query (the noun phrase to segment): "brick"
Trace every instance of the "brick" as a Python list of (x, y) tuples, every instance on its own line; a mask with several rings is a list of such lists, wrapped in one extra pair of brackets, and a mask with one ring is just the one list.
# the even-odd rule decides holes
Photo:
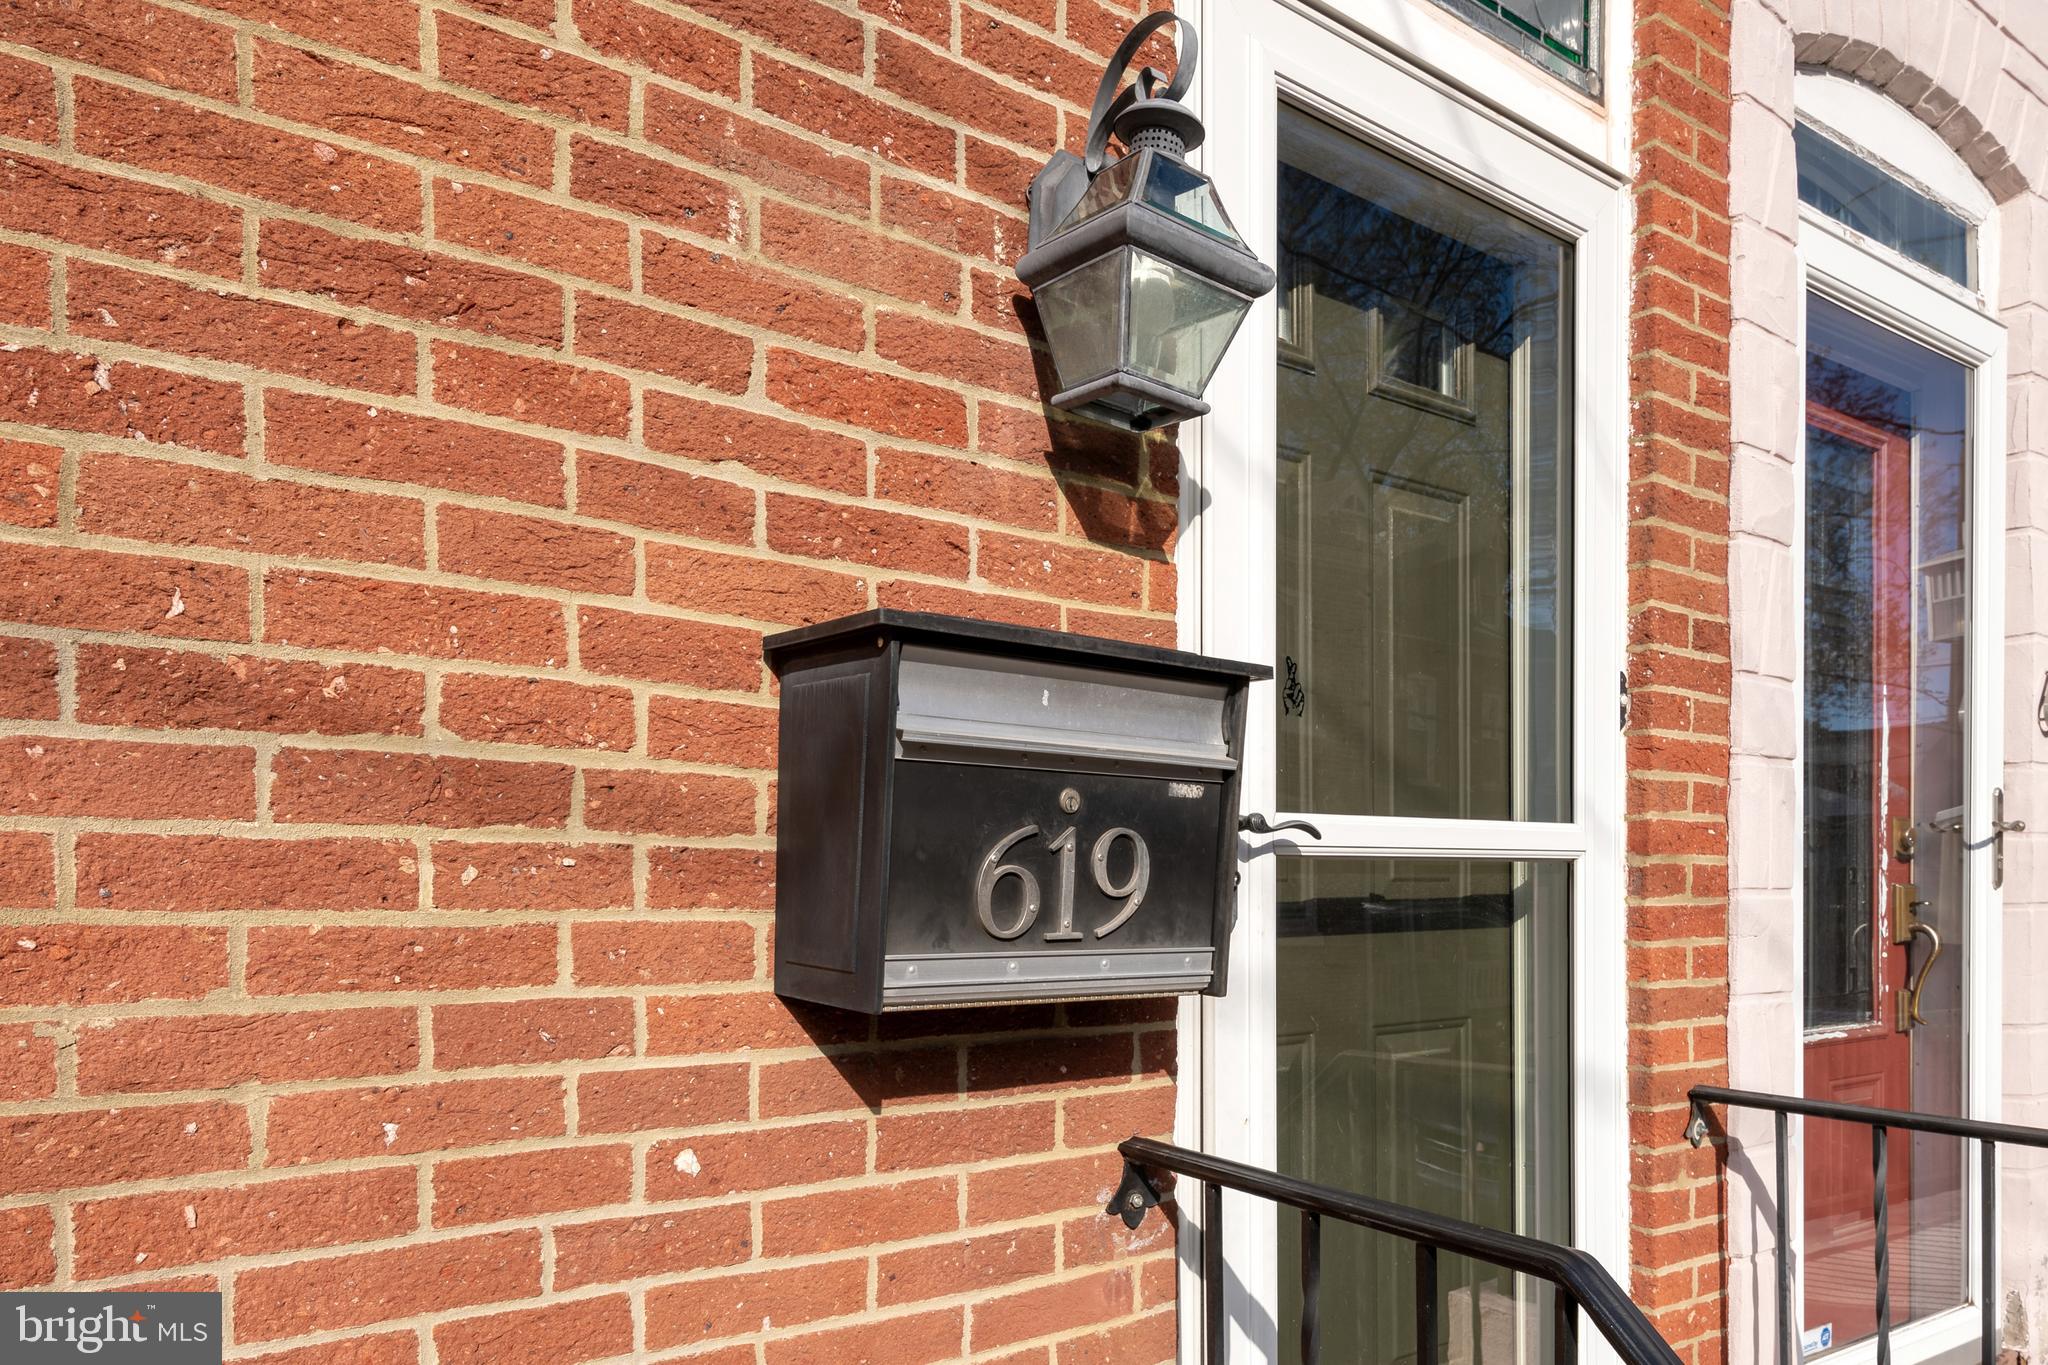
[(227, 986), (227, 930), (155, 926), (54, 924), (38, 922), (0, 925), (0, 985), (12, 1007), (58, 1005), (75, 1007), (146, 1000), (197, 999)]
[(1114, 552), (1072, 546), (1064, 543), (985, 532), (980, 536), (976, 570), (992, 584), (1058, 597), (1132, 608), (1143, 606), (1144, 561)]
[(706, 848), (655, 848), (648, 856), (647, 901), (648, 909), (773, 909), (774, 892), (774, 861), (772, 853), (748, 849)]
[(458, 736), (487, 742), (624, 751), (634, 744), (635, 728), (632, 696), (623, 689), (590, 686), (546, 679), (489, 675), (451, 675), (443, 679), (439, 716), (440, 727)]
[(857, 17), (813, 0), (698, 0), (695, 9), (725, 24), (760, 37), (818, 63), (858, 74), (864, 65), (864, 27)]
[(270, 803), (274, 819), (284, 822), (420, 824), (439, 827), (557, 826), (567, 821), (573, 770), (563, 765), (459, 759), (432, 754), (396, 754), (367, 751), (284, 749), (273, 758)]
[[(41, 252), (30, 248), (0, 244), (0, 323), (43, 330), (52, 329), (51, 284), (52, 276), (50, 258)], [(0, 518), (25, 524), (11, 507), (0, 506)], [(11, 490), (0, 496), (10, 503), (20, 496), (19, 492)], [(8, 447), (26, 444), (9, 442)]]
[(816, 135), (853, 146), (876, 158), (944, 180), (954, 177), (958, 134), (952, 129), (876, 99), (861, 90), (803, 68), (791, 66), (756, 52), (753, 56), (752, 100), (763, 112)]
[(41, 63), (8, 56), (0, 57), (0, 112), (0, 134), (26, 141), (53, 144), (58, 140), (58, 118), (54, 72)]
[(419, 501), (255, 476), (257, 471), (224, 471), (199, 466), (95, 453), (80, 458), (75, 503), (80, 530), (169, 545), (200, 545), (272, 555), (424, 566), (424, 513)]
[(623, 595), (632, 593), (636, 574), (633, 542), (628, 538), (584, 526), (458, 506), (442, 506), (437, 517), (437, 564), (441, 569), (470, 576), (556, 587), (564, 590)]
[(438, 1227), (457, 1227), (623, 1203), (630, 1198), (633, 1164), (630, 1146), (569, 1147), (488, 1157), (436, 1162), (433, 1171), (433, 1222)]
[(624, 998), (574, 997), (438, 1006), (433, 1014), (434, 1060), (438, 1069), (527, 1064), (628, 1056), (634, 1051), (634, 1002)]
[(400, 1073), (417, 1067), (419, 1050), (417, 1020), (412, 1009), (353, 1010), (126, 1019), (80, 1029), (76, 1050), (80, 1094), (223, 1089), (252, 1082), (265, 1084)]
[(756, 496), (752, 490), (717, 479), (648, 462), (580, 451), (576, 459), (577, 512), (582, 515), (664, 533), (743, 544), (752, 543)]
[(1043, 377), (1039, 368), (1040, 357), (1028, 347), (962, 327), (885, 312), (878, 312), (876, 324), (877, 355), (894, 363), (959, 383), (1000, 391), (1030, 399), (1057, 386), (1051, 382), (1049, 363)]
[(1058, 522), (1057, 501), (1060, 491), (1055, 482), (972, 461), (886, 448), (878, 452), (875, 480), (877, 497), (891, 501), (1043, 531), (1055, 530)]
[(151, 366), (25, 347), (0, 354), (0, 420), (131, 441), (151, 441), (238, 456), (243, 452), (244, 426), (242, 390), (239, 385), (183, 375)]
[(168, 1268), (229, 1257), (285, 1253), (404, 1235), (417, 1228), (417, 1181), (409, 1169), (386, 1169), (89, 1201), (74, 1208), (73, 1255), (76, 1274), (84, 1279), (134, 1273), (139, 1267)]
[(10, 1291), (55, 1283), (56, 1278), (55, 1237), (51, 1206), (25, 1206), (0, 1211), (0, 1290)]
[[(1034, 36), (1018, 26), (993, 15), (973, 14), (962, 26), (961, 54), (969, 61), (1079, 109), (1089, 108), (1101, 75), (1100, 62)], [(1035, 21), (1042, 28), (1056, 28), (1049, 15)]]
[(640, 1134), (652, 1130), (694, 1128), (745, 1121), (749, 1114), (749, 1069), (744, 1063), (585, 1072), (576, 1080), (579, 1132)]
[(744, 260), (734, 253), (715, 250), (650, 232), (643, 237), (643, 282), (647, 293), (745, 323), (846, 350), (858, 350), (865, 340), (862, 304), (834, 290)]
[(434, 904), (439, 909), (567, 911), (631, 907), (633, 899), (633, 851), (629, 846), (594, 844), (466, 843), (439, 842), (434, 847)]
[(937, 585), (898, 580), (881, 584), (877, 592), (878, 605), (908, 611), (935, 612), (1054, 629), (1060, 628), (1062, 612), (1058, 604), (965, 590)]
[(217, 99), (233, 100), (235, 89), (235, 49), (233, 33), (225, 26), (137, 0), (109, 0), (86, 7), (49, 0), (8, 0), (0, 17), (12, 42), (73, 61)]
[(866, 226), (848, 224), (777, 201), (762, 202), (760, 232), (762, 255), (795, 268), (936, 308), (951, 308), (959, 297), (961, 270), (957, 263), (925, 247), (886, 236)]
[(71, 329), (77, 334), (275, 371), (330, 384), (396, 393), (410, 392), (416, 385), (416, 347), (411, 337), (393, 330), (295, 307), (179, 285), (124, 270), (78, 262), (69, 269), (68, 290)]
[(368, 309), (421, 322), (556, 348), (565, 335), (561, 288), (536, 276), (455, 259), (410, 247), (342, 237), (305, 224), (276, 221), (263, 223), (258, 248), (260, 281), (269, 287), (311, 293), (348, 307)]
[(32, 1024), (0, 1026), (0, 1104), (51, 1098), (57, 1093), (57, 1040), (55, 1036), (39, 1036)]
[(375, 1156), (398, 1156), (538, 1137), (560, 1137), (565, 1131), (562, 1082), (552, 1076), (426, 1083), (407, 1086), (319, 1091), (277, 1096), (269, 1103), (267, 1158), (273, 1166)]
[(1054, 1146), (1055, 1106), (1051, 1102), (972, 1108), (952, 1112), (904, 1115), (878, 1121), (875, 1162), (877, 1171), (901, 1171), (982, 1161), (1047, 1151)]
[(57, 690), (57, 654), (54, 646), (44, 641), (17, 639), (0, 639), (0, 718), (56, 720), (60, 711)]
[(602, 921), (575, 924), (571, 930), (574, 979), (579, 986), (672, 986), (708, 981), (746, 980), (755, 975), (755, 930), (743, 921)]
[(438, 1325), (432, 1330), (438, 1359), (443, 1365), (565, 1365), (631, 1353), (634, 1342), (632, 1303), (628, 1295), (619, 1294), (463, 1319)]
[(1135, 486), (1145, 462), (1146, 439), (1086, 421), (1049, 418), (1044, 411), (1010, 408), (991, 402), (977, 403), (977, 446), (985, 452), (1025, 463), (1044, 463), (1051, 472), (1063, 476), (1083, 476)]
[(1079, 536), (1098, 546), (1119, 546), (1170, 554), (1178, 531), (1178, 509), (1174, 502), (1148, 498), (1135, 498), (1113, 489), (1069, 483), (1060, 485), (1063, 517), (1068, 533)]
[(806, 424), (769, 417), (669, 393), (649, 391), (644, 398), (644, 435), (649, 448), (706, 463), (733, 461), (766, 476), (852, 494), (863, 494), (868, 486), (866, 449), (859, 439), (818, 430)]
[(213, 7), (250, 20), (391, 63), (406, 66), (418, 66), (418, 9), (410, 0), (217, 0)]
[(746, 1049), (820, 1045), (867, 1038), (869, 1029), (867, 1020), (820, 1008), (785, 1002), (767, 991), (740, 993), (704, 993), (673, 997), (651, 996), (648, 1001), (648, 1051), (650, 1055), (688, 1055), (733, 1052)]
[(399, 163), (143, 93), (82, 79), (74, 82), (78, 147), (82, 152), (165, 173), (188, 177), (223, 189), (392, 231), (411, 231), (421, 226), (419, 172)]
[(954, 1098), (959, 1093), (957, 1049), (950, 1047), (921, 1047), (839, 1055), (763, 1065), (760, 1069), (759, 1100), (761, 1117), (769, 1118), (860, 1109), (880, 1113), (912, 1103)]
[(253, 751), (248, 748), (17, 736), (0, 742), (0, 814), (48, 818), (72, 816), (139, 819), (252, 819), (255, 813)]
[(565, 502), (564, 452), (560, 443), (442, 419), (416, 416), (348, 401), (272, 391), (265, 395), (266, 458), (272, 462), (354, 477), (419, 484), (558, 507)]
[(878, 1258), (878, 1306), (886, 1307), (967, 1293), (977, 1294), (984, 1303), (989, 1290), (1020, 1280), (1052, 1273), (1055, 1268), (1055, 1242), (1051, 1228), (1034, 1227), (975, 1237), (951, 1243), (896, 1252)]
[(778, 562), (712, 552), (684, 546), (649, 544), (646, 549), (648, 597), (692, 610), (783, 624), (808, 624), (864, 610), (868, 604), (867, 579)]
[(577, 0), (573, 7), (574, 25), (587, 44), (605, 55), (649, 70), (658, 75), (736, 99), (740, 96), (740, 48), (737, 42), (702, 27), (627, 0)]
[(663, 1214), (655, 1214), (562, 1226), (555, 1229), (556, 1258), (554, 1287), (558, 1290), (653, 1275), (671, 1275), (680, 1265), (700, 1269), (733, 1264), (748, 1258), (752, 1243), (748, 1210), (743, 1205), (730, 1205)]
[(227, 656), (82, 644), (76, 654), (77, 717), (86, 723), (118, 726), (254, 730), (282, 733), (360, 734), (419, 734), (425, 687), (417, 672), (364, 665), (326, 666), (247, 656)]
[(761, 768), (775, 767), (777, 747), (777, 714), (773, 709), (679, 697), (657, 696), (650, 698), (648, 752), (652, 757), (704, 764)]
[(865, 1259), (853, 1258), (813, 1265), (696, 1279), (649, 1289), (646, 1298), (648, 1348), (658, 1350), (757, 1332), (767, 1323), (779, 1330), (856, 1312), (865, 1307), (867, 1280)]
[(1029, 184), (1044, 164), (1044, 158), (1034, 159), (970, 134), (965, 139), (965, 185), (976, 193), (1004, 204), (1021, 205), (1027, 202)]
[(661, 311), (585, 293), (577, 299), (575, 348), (578, 355), (729, 393), (744, 393), (750, 384), (755, 344), (745, 337)]
[(556, 935), (551, 925), (451, 929), (350, 926), (251, 928), (249, 936), (248, 991), (253, 996), (339, 992), (460, 990), (551, 984), (557, 977)]
[(178, 1176), (244, 1166), (250, 1158), (250, 1137), (247, 1113), (238, 1105), (223, 1103), (194, 1103), (18, 1115), (0, 1120), (0, 1197), (44, 1191), (69, 1190), (141, 1179), (162, 1180)]
[(549, 666), (565, 661), (567, 650), (562, 611), (558, 604), (539, 599), (426, 585), (277, 570), (265, 577), (266, 637), (277, 644)]
[(630, 770), (592, 770), (585, 774), (585, 823), (593, 829), (659, 834), (681, 838), (730, 836), (755, 833), (756, 786), (752, 780), (733, 777)]
[(435, 16), (440, 74), (446, 79), (523, 106), (599, 127), (626, 130), (631, 81), (625, 74), (561, 52), (555, 48), (496, 30), (442, 11)]
[(962, 1359), (961, 1346), (963, 1312), (957, 1307), (910, 1316), (864, 1321), (855, 1325), (769, 1341), (766, 1348), (767, 1365), (917, 1365)]
[(1056, 143), (1059, 114), (1052, 104), (990, 82), (982, 74), (893, 32), (883, 30), (877, 33), (875, 80), (881, 88), (950, 119), (1029, 147), (1048, 147)]
[(479, 103), (430, 90), (345, 62), (272, 42), (260, 41), (254, 44), (253, 87), (255, 107), (289, 120), (315, 125), (408, 154), (444, 161), (485, 173), (546, 184), (552, 175), (553, 135), (542, 125), (504, 114)]
[(1002, 1168), (971, 1173), (967, 1178), (967, 1216), (970, 1224), (1006, 1221), (1068, 1209), (1099, 1212), (1109, 1200), (1121, 1177), (1122, 1159), (1113, 1150), (1092, 1156), (1012, 1163)]
[(968, 535), (965, 527), (866, 507), (772, 493), (768, 500), (768, 543), (774, 550), (820, 558), (841, 559), (938, 576), (965, 578), (968, 565)]
[(766, 389), (769, 399), (797, 412), (906, 439), (961, 446), (966, 442), (965, 400), (952, 391), (897, 376), (780, 350), (769, 350)]
[(579, 654), (584, 667), (607, 675), (730, 690), (756, 691), (761, 679), (760, 634), (751, 630), (587, 606), (577, 610)]
[[(1060, 1342), (1058, 1349), (1059, 1365), (1113, 1365), (1120, 1361), (1144, 1359), (1171, 1359), (1177, 1348), (1177, 1322), (1173, 1312), (1157, 1313), (1138, 1321), (1126, 1323), (1086, 1337)], [(1170, 1270), (1173, 1264), (1169, 1259), (1141, 1267), (1141, 1274), (1152, 1270), (1152, 1265), (1164, 1265)]]
[(238, 1342), (253, 1342), (347, 1328), (419, 1314), (532, 1296), (541, 1290), (540, 1234), (517, 1230), (242, 1271), (235, 1275), (233, 1329)]
[(773, 191), (845, 213), (864, 214), (869, 202), (870, 169), (861, 158), (831, 151), (780, 130), (662, 86), (649, 86), (645, 94), (646, 137), (694, 162)]
[(1175, 1116), (1175, 1090), (1171, 1087), (1160, 1087), (1098, 1096), (1076, 1096), (1063, 1099), (1063, 1144), (1071, 1149), (1113, 1145), (1133, 1136), (1171, 1137)]
[(376, 1335), (356, 1334), (332, 1343), (243, 1358), (239, 1365), (419, 1365), (418, 1338), (413, 1331)]
[(438, 401), (485, 414), (598, 435), (626, 436), (630, 419), (631, 396), (627, 382), (622, 378), (544, 359), (438, 341), (433, 345), (434, 395)]
[(434, 187), (434, 234), (439, 240), (623, 288), (631, 285), (629, 265), (629, 230), (623, 223), (487, 186), (456, 181), (437, 181)]
[(579, 136), (571, 142), (570, 186), (573, 197), (614, 211), (704, 233), (731, 235), (733, 224), (743, 220), (744, 208), (737, 189), (676, 164)]
[(994, 264), (1009, 264), (1022, 254), (1028, 235), (1026, 220), (971, 200), (907, 180), (886, 179), (881, 186), (880, 219), (883, 226), (913, 235), (946, 251), (976, 257)]
[(762, 1206), (762, 1255), (771, 1256), (812, 1254), (865, 1245), (877, 1240), (905, 1240), (956, 1229), (959, 1225), (957, 1180), (953, 1177), (939, 1177), (881, 1186), (815, 1193), (795, 1198), (766, 1201)]

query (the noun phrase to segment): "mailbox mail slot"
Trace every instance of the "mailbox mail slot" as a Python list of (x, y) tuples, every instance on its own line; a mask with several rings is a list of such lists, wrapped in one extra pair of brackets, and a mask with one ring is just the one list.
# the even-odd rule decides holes
[(866, 1012), (1030, 1000), (1222, 991), (1232, 903), (1245, 689), (1268, 668), (1107, 640), (935, 615), (878, 610), (769, 637), (764, 652), (781, 685), (776, 990), (782, 995)]

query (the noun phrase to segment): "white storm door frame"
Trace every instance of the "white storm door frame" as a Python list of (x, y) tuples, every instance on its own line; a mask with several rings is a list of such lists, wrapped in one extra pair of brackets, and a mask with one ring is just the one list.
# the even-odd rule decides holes
[[(1966, 649), (1965, 843), (1975, 848), (1967, 871), (1969, 937), (1964, 947), (1965, 1103), (1969, 1118), (1998, 1120), (2002, 1103), (2002, 892), (1993, 886), (1989, 847), (1992, 790), (2003, 783), (2003, 709), (2005, 654), (2005, 509), (2007, 330), (1965, 290), (1921, 276), (1890, 253), (1810, 207), (1801, 206), (1800, 230), (1802, 358), (1806, 297), (1816, 294), (1964, 366), (1969, 372), (1969, 603), (1971, 627)], [(1979, 1163), (1967, 1152), (1963, 1163), (1968, 1303), (1892, 1329), (1892, 1353), (1896, 1361), (1930, 1360), (1977, 1344), (1982, 1296), (1997, 1294), (1997, 1266), (1984, 1267), (1976, 1219), (1981, 1213)], [(1830, 1355), (1828, 1365), (1876, 1365), (1874, 1336)], [(1804, 1217), (1794, 1220), (1795, 1307), (1804, 1303)], [(1801, 420), (1796, 525), (1805, 526), (1805, 422)], [(1802, 1091), (1805, 1077), (1803, 1032), (1797, 1029), (1788, 1043)], [(1984, 273), (1995, 290), (1995, 238), (1979, 238)], [(1795, 982), (1804, 968), (1804, 935), (1793, 935)], [(1804, 1209), (1804, 1175), (1795, 1162), (1796, 1208)], [(1803, 906), (1804, 867), (1798, 868), (1792, 903)], [(1797, 684), (1803, 713), (1805, 684), (1802, 663)], [(1795, 760), (1804, 772), (1803, 732)]]
[[(1277, 259), (1277, 115), (1285, 99), (1567, 239), (1574, 249), (1574, 654), (1573, 819), (1559, 824), (1317, 816), (1327, 837), (1315, 853), (1555, 859), (1572, 863), (1573, 1238), (1627, 1284), (1628, 1147), (1622, 747), (1617, 722), (1617, 679), (1625, 661), (1627, 196), (1613, 173), (1506, 119), (1346, 28), (1281, 0), (1228, 0), (1205, 6), (1202, 105), (1209, 136), (1201, 157), (1245, 237), (1268, 263)], [(1274, 663), (1275, 301), (1270, 294), (1255, 306), (1207, 393), (1214, 411), (1185, 436), (1187, 535), (1183, 542), (1183, 640), (1211, 654)], [(1274, 1054), (1275, 854), (1248, 842), (1241, 852), (1242, 879), (1227, 996), (1185, 1007), (1180, 1141), (1268, 1169), (1276, 1159)], [(1269, 1205), (1226, 1193), (1223, 1234), (1230, 1365), (1279, 1361), (1277, 1259), (1280, 1222)], [(1244, 809), (1274, 811), (1274, 685), (1254, 686), (1248, 716)], [(1182, 1361), (1202, 1361), (1199, 1232), (1182, 1242)], [(1608, 1359), (1608, 1347), (1591, 1331), (1582, 1334), (1585, 1360)], [(1187, 1206), (1183, 1226), (1195, 1226), (1200, 1209)]]

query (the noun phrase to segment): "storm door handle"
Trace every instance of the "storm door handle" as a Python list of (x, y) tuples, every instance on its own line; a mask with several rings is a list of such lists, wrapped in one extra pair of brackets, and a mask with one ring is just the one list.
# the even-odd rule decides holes
[(1270, 823), (1268, 817), (1262, 813), (1255, 812), (1243, 816), (1238, 823), (1239, 830), (1256, 834), (1267, 835), (1290, 830), (1299, 830), (1318, 840), (1322, 839), (1323, 835), (1317, 826), (1305, 820), (1285, 820), (1276, 824)]
[(1932, 945), (1932, 950), (1900, 999), (1898, 1028), (1900, 1032), (1909, 1032), (1913, 1027), (1927, 1024), (1920, 1010), (1921, 996), (1932, 968), (1944, 951), (1939, 933), (1933, 926), (1919, 921), (1912, 928), (1908, 947), (1910, 971), (1910, 938), (1925, 934)]

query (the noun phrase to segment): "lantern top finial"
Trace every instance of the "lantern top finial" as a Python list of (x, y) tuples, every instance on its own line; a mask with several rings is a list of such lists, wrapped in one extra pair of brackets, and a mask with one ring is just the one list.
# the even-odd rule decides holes
[[(1098, 86), (1089, 121), (1085, 165), (1091, 176), (1104, 166), (1110, 135), (1118, 137), (1131, 151), (1159, 150), (1179, 158), (1202, 143), (1205, 133), (1198, 116), (1181, 101), (1198, 63), (1199, 39), (1194, 25), (1170, 9), (1155, 12), (1136, 24), (1116, 49)], [(1174, 77), (1167, 83), (1164, 73), (1152, 66), (1141, 67), (1132, 83), (1118, 94), (1117, 85), (1146, 40), (1168, 22), (1177, 23), (1183, 39)]]

